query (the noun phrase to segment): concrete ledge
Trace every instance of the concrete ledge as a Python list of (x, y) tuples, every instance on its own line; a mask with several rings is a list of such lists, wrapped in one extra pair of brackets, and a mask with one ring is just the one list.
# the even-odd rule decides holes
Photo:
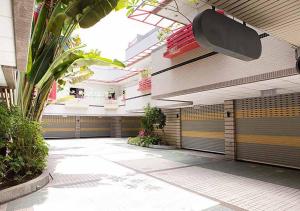
[(50, 179), (49, 173), (48, 171), (44, 171), (41, 175), (34, 179), (18, 185), (8, 188), (5, 189), (0, 191), (0, 204), (2, 204), (21, 197), (27, 195), (36, 191), (40, 189), (49, 183)]
[(162, 145), (149, 145), (149, 148), (159, 149), (172, 150), (176, 149), (176, 146)]

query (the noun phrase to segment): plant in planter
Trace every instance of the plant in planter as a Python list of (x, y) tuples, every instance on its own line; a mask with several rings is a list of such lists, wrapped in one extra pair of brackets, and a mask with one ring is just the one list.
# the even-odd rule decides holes
[(46, 166), (48, 152), (48, 148), (43, 138), (40, 126), (38, 122), (32, 121), (22, 115), (18, 107), (12, 107), (9, 109), (4, 105), (0, 103), (0, 119), (2, 120), (1, 125), (4, 121), (6, 126), (2, 128), (1, 133), (5, 138), (0, 140), (0, 145), (2, 148), (2, 152), (0, 156), (0, 187), (4, 187), (8, 185), (12, 185), (23, 182), (36, 176), (41, 173)]
[(155, 129), (159, 129), (163, 131), (164, 128), (166, 124), (166, 117), (164, 113), (160, 109), (156, 107), (151, 107), (149, 104), (144, 108), (145, 114), (142, 118), (141, 123), (141, 125), (144, 130), (146, 136), (154, 136), (154, 133)]
[(145, 147), (147, 147), (150, 145), (157, 145), (162, 143), (162, 141), (160, 137), (156, 134), (155, 135), (155, 130), (158, 129), (163, 130), (166, 124), (166, 117), (164, 113), (160, 109), (156, 107), (152, 107), (151, 108), (149, 104), (145, 107), (145, 114), (142, 118), (141, 123), (141, 125), (143, 129), (139, 132), (139, 136), (133, 138), (129, 138), (128, 143)]

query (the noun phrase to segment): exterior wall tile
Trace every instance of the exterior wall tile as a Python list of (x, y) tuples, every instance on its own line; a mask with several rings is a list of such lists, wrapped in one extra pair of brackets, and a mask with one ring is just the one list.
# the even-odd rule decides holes
[[(234, 160), (236, 156), (236, 150), (235, 131), (235, 111), (234, 100), (226, 100), (228, 101), (224, 101), (224, 122), (225, 128), (224, 132), (225, 140), (225, 156), (227, 159)], [(229, 114), (230, 116), (227, 115)]]

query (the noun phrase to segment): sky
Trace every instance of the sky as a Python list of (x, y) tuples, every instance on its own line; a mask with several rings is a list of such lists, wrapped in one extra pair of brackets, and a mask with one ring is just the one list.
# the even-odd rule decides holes
[(112, 59), (118, 59), (124, 62), (125, 56), (125, 51), (128, 46), (128, 43), (134, 39), (137, 34), (145, 34), (154, 27), (134, 20), (132, 20), (126, 17), (126, 9), (116, 12), (112, 12), (107, 16), (98, 22), (97, 24), (90, 28), (86, 29), (78, 29), (77, 32), (81, 38), (82, 43), (86, 44), (88, 49), (98, 49), (101, 53), (102, 56)]

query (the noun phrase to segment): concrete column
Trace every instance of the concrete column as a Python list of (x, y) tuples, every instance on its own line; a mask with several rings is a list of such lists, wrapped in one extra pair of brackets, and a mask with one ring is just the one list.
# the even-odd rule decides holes
[(75, 119), (76, 123), (75, 124), (75, 136), (76, 138), (80, 138), (81, 137), (80, 132), (81, 128), (80, 121), (80, 116), (76, 116)]
[(176, 148), (182, 148), (181, 145), (181, 110), (179, 109), (164, 109), (162, 110), (166, 117), (166, 125), (164, 129), (164, 133), (160, 130), (158, 129), (154, 132), (157, 132), (155, 133), (162, 137), (163, 141), (172, 146), (176, 146)]
[(122, 136), (121, 132), (122, 130), (121, 119), (122, 121), (121, 117), (112, 117), (111, 124), (111, 137), (119, 138)]
[(236, 157), (236, 136), (235, 131), (236, 133), (235, 126), (235, 104), (234, 100), (226, 100), (228, 101), (224, 101), (224, 121), (225, 131), (224, 129), (225, 137), (225, 156), (227, 159), (234, 160)]

